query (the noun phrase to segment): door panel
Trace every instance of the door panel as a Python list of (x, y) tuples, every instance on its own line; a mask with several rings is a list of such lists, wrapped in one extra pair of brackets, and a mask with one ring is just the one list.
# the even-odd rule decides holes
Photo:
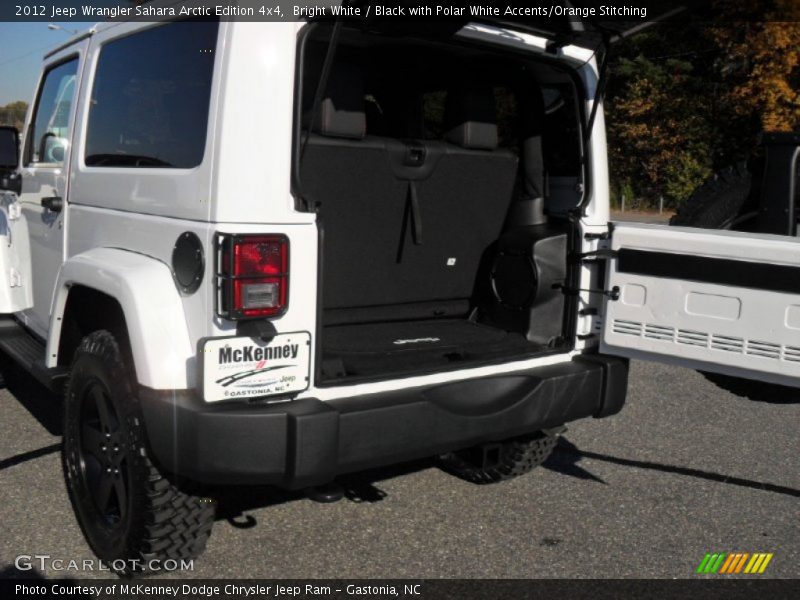
[(21, 314), (23, 321), (43, 337), (47, 333), (53, 290), (59, 270), (64, 260), (65, 219), (67, 212), (68, 178), (76, 100), (80, 82), (82, 59), (88, 41), (83, 41), (68, 48), (50, 58), (44, 69), (37, 93), (35, 105), (27, 123), (22, 164), (22, 192), (19, 197), (23, 216), (27, 222), (32, 270), (35, 276), (32, 282), (33, 306)]
[(0, 191), (0, 314), (9, 314), (30, 308), (32, 304), (31, 267), (27, 222), (22, 212), (16, 195), (10, 192)]
[(620, 224), (612, 231), (611, 248), (616, 254), (609, 262), (607, 288), (619, 287), (619, 299), (606, 299), (601, 348), (603, 352), (636, 358), (655, 360), (742, 377), (800, 387), (800, 239), (769, 235), (638, 224)]

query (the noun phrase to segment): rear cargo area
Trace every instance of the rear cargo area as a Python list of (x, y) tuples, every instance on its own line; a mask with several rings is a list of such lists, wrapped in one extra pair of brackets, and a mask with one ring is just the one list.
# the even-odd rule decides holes
[(572, 309), (571, 297), (563, 292), (572, 275), (566, 258), (573, 234), (566, 214), (581, 203), (580, 183), (583, 179), (576, 84), (569, 74), (545, 61), (536, 62), (497, 49), (470, 45), (451, 36), (384, 35), (343, 28), (329, 71), (323, 70), (331, 29), (321, 24), (304, 41), (298, 94), (300, 129), (296, 191), (299, 208), (317, 213), (321, 239), (321, 369), (317, 383), (330, 384), (427, 372), (567, 350)]

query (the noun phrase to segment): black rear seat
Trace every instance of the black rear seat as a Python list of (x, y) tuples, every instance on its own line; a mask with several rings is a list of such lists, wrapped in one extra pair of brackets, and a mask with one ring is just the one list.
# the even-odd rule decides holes
[(494, 121), (494, 100), (489, 89), (465, 89), (452, 94), (447, 106), (448, 142), (412, 142), (366, 135), (363, 77), (357, 68), (339, 65), (332, 73), (317, 122), (313, 125), (301, 167), (302, 190), (308, 201), (320, 203), (320, 219), (323, 230), (323, 303), (325, 324), (359, 321), (358, 308), (363, 308), (364, 320), (391, 313), (391, 305), (403, 305), (402, 314), (409, 318), (415, 317), (414, 305), (419, 307), (417, 318), (467, 312), (481, 255), (499, 235), (511, 198), (518, 159), (510, 152), (497, 150), (497, 127)]
[(479, 263), (483, 254), (499, 236), (511, 202), (517, 171), (517, 156), (509, 150), (498, 149), (498, 133), (493, 92), (491, 87), (476, 87), (453, 90), (448, 94), (444, 118), (446, 129), (442, 156), (429, 178), (419, 184), (419, 191), (425, 243), (408, 252), (418, 266), (427, 265), (431, 270), (429, 287), (444, 298), (468, 298), (472, 295)]
[(371, 291), (370, 277), (385, 270), (385, 263), (394, 257), (384, 241), (395, 234), (402, 218), (402, 206), (390, 200), (402, 194), (405, 189), (403, 182), (396, 180), (389, 167), (384, 139), (366, 135), (363, 76), (357, 67), (338, 63), (331, 73), (328, 86), (304, 151), (300, 174), (302, 191), (308, 201), (320, 204), (320, 222), (323, 229), (324, 307), (350, 307), (379, 303)]

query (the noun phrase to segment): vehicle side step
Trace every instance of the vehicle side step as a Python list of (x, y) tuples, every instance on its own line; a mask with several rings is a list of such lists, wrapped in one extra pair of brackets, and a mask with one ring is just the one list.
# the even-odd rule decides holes
[(27, 371), (42, 384), (55, 393), (62, 393), (69, 369), (63, 367), (46, 368), (44, 359), (46, 350), (45, 343), (30, 333), (16, 321), (9, 317), (1, 317), (0, 322), (0, 350), (6, 354)]

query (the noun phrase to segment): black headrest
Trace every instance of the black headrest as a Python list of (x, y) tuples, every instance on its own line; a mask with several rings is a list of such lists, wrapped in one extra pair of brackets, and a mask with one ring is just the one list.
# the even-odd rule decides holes
[[(366, 133), (365, 95), (363, 74), (359, 68), (348, 64), (334, 63), (329, 77), (326, 91), (323, 96), (316, 119), (312, 126), (312, 131), (326, 136), (356, 139), (362, 139)], [(316, 84), (312, 83), (312, 90)]]
[(465, 148), (480, 149), (496, 149), (498, 144), (498, 130), (496, 122), (496, 111), (494, 94), (492, 88), (488, 87), (472, 87), (453, 90), (449, 92), (446, 99), (444, 120), (445, 128), (445, 139)]

